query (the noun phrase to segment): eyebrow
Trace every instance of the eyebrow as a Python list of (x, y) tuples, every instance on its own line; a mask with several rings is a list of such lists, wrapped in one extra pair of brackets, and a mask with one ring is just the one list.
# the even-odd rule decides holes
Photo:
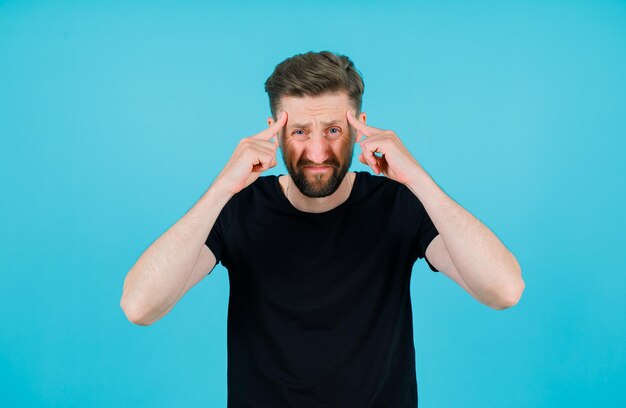
[[(288, 125), (289, 128), (308, 128), (310, 127), (310, 123), (293, 123)], [(333, 119), (335, 120), (326, 121), (328, 122), (322, 121), (321, 124), (323, 126), (327, 126), (335, 124), (343, 124), (343, 122), (337, 119)]]

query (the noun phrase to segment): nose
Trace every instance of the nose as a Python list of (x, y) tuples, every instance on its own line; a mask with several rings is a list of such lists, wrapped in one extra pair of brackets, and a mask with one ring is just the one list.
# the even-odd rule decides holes
[(312, 134), (307, 143), (306, 148), (306, 158), (311, 161), (318, 164), (326, 161), (329, 157), (328, 153), (330, 148), (329, 142), (322, 133), (316, 133)]

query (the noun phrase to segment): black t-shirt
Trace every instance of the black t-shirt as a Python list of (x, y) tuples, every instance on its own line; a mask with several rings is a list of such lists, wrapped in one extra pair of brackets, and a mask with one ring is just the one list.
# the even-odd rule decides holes
[[(426, 247), (438, 233), (420, 201), (407, 187), (383, 176), (375, 176), (367, 172), (357, 172), (348, 200), (334, 209), (321, 213), (309, 213), (298, 210), (287, 200), (278, 182), (278, 176), (263, 176), (231, 198), (220, 214), (205, 243), (228, 271), (230, 286), (228, 317), (228, 407), (417, 407), (417, 394), (410, 286), (412, 268), (417, 258), (425, 258)], [(431, 270), (438, 271), (426, 260)]]

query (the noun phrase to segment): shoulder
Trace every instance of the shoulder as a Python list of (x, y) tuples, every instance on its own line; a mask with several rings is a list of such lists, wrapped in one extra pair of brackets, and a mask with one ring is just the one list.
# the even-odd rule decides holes
[(275, 183), (277, 182), (278, 176), (272, 175), (266, 175), (262, 176), (259, 176), (256, 180), (236, 194), (234, 196), (244, 196), (257, 193), (266, 191), (271, 190), (275, 187)]
[(258, 204), (260, 199), (261, 201), (268, 200), (273, 200), (276, 195), (277, 182), (278, 176), (272, 175), (266, 175), (264, 176), (260, 176), (252, 183), (234, 195), (229, 201), (228, 205), (232, 208), (239, 208), (242, 206), (248, 206)]
[(259, 191), (270, 190), (274, 188), (279, 176), (273, 175), (261, 175), (252, 183), (243, 190), (242, 191), (246, 190), (253, 191)]
[(399, 194), (405, 194), (410, 191), (407, 187), (400, 183), (385, 176), (377, 176), (365, 171), (356, 172), (359, 180), (359, 185), (361, 190), (366, 192), (369, 194), (378, 194), (396, 196)]
[(419, 200), (408, 187), (403, 184), (384, 176), (380, 176), (374, 175), (368, 172), (357, 172), (359, 177), (360, 191), (359, 195), (367, 201), (384, 201), (388, 203), (401, 206), (402, 210), (409, 211), (420, 211), (424, 208)]

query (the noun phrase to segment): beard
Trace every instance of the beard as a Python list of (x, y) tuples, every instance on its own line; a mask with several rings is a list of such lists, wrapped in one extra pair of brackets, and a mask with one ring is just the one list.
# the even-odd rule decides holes
[[(302, 157), (297, 163), (294, 169), (289, 160), (285, 156), (284, 151), (282, 155), (284, 163), (293, 182), (303, 195), (312, 198), (319, 198), (328, 196), (334, 193), (339, 187), (351, 165), (354, 147), (354, 143), (350, 143), (351, 147), (345, 151), (344, 157), (340, 161), (334, 156), (322, 163), (314, 163)], [(307, 166), (330, 166), (332, 171), (330, 175), (325, 172), (307, 174), (303, 169)]]

